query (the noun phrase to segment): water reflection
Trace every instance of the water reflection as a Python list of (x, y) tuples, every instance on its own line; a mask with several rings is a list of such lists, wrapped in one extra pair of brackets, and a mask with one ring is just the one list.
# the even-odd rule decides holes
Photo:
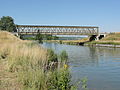
[(66, 50), (68, 54), (69, 58), (69, 62), (72, 75), (72, 81), (75, 82), (81, 78), (85, 76), (88, 77), (88, 85), (89, 89), (94, 90), (120, 90), (119, 83), (120, 85), (120, 48), (116, 48), (100, 47), (87, 47), (81, 46), (67, 45), (51, 43), (43, 43), (42, 45), (47, 48), (51, 48), (54, 49), (55, 52), (59, 54), (61, 51)]

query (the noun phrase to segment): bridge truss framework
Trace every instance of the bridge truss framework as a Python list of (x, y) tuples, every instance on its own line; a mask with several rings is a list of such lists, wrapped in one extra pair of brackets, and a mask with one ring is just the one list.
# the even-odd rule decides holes
[(58, 35), (98, 35), (99, 33), (99, 27), (95, 27), (85, 26), (45, 26), (31, 25), (17, 25), (17, 30), (18, 34), (21, 34), (19, 35), (24, 34), (30, 34), (34, 35), (39, 33), (43, 34)]

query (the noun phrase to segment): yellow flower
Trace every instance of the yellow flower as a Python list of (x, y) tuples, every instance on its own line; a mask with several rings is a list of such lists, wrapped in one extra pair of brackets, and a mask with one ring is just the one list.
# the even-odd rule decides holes
[(69, 67), (68, 66), (67, 64), (64, 64), (64, 67), (65, 69)]

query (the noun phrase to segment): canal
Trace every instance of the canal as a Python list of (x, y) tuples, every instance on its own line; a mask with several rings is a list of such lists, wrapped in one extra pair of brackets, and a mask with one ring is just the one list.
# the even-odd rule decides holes
[(82, 46), (68, 45), (52, 43), (43, 43), (42, 46), (44, 47), (53, 49), (58, 55), (61, 51), (66, 50), (66, 51), (68, 54), (69, 60), (69, 64), (72, 77), (72, 81), (75, 82), (79, 81), (82, 78), (87, 77), (88, 80), (87, 83), (88, 90), (120, 90), (120, 48), (116, 48), (100, 47), (88, 47)]

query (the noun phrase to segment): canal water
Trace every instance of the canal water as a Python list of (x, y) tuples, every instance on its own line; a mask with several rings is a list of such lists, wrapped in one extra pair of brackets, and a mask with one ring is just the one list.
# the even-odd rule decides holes
[(82, 46), (68, 45), (52, 43), (43, 43), (42, 46), (47, 48), (51, 48), (52, 49), (58, 54), (64, 50), (68, 53), (69, 59), (70, 70), (71, 72), (72, 77), (72, 81), (75, 82), (79, 81), (81, 78), (86, 77), (88, 79), (87, 84), (88, 90), (120, 90), (120, 48), (116, 48), (100, 47), (88, 47)]

